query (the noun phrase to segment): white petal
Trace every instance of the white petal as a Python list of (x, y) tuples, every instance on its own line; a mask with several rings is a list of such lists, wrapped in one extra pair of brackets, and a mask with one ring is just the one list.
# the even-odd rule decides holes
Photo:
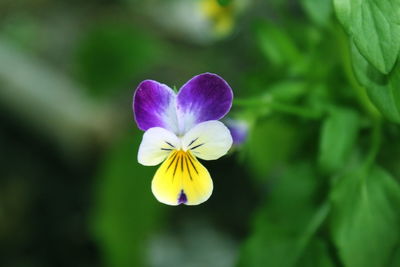
[(191, 150), (194, 155), (199, 158), (206, 160), (213, 160), (217, 159), (226, 154), (232, 145), (232, 138), (229, 130), (224, 124), (219, 121), (212, 120), (204, 122), (198, 124), (186, 133), (182, 140), (182, 148), (186, 151)]
[(158, 127), (154, 127), (149, 129), (144, 133), (142, 141), (139, 148), (138, 155), (138, 162), (143, 165), (148, 166), (152, 166), (160, 164), (173, 150), (180, 149), (180, 141), (178, 137), (173, 133), (163, 128)]

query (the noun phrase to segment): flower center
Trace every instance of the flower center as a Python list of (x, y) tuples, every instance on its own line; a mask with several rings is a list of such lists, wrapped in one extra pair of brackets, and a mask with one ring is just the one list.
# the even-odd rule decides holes
[(167, 160), (168, 161), (169, 161), (168, 165), (165, 171), (166, 174), (172, 172), (172, 174), (173, 180), (177, 174), (187, 173), (191, 181), (193, 178), (194, 173), (198, 173), (198, 171), (196, 167), (196, 162), (197, 162), (196, 158), (192, 155), (190, 151), (184, 151), (181, 149), (179, 150), (174, 150), (171, 154)]

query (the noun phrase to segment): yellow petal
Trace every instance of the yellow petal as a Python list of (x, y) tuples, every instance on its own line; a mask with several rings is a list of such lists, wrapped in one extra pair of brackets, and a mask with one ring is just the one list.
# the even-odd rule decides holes
[(158, 169), (152, 181), (152, 191), (157, 200), (165, 204), (172, 205), (186, 204), (187, 205), (197, 205), (207, 200), (211, 195), (213, 188), (213, 184), (209, 173), (205, 167), (192, 155), (190, 151), (185, 152), (181, 150), (175, 150), (170, 155)]

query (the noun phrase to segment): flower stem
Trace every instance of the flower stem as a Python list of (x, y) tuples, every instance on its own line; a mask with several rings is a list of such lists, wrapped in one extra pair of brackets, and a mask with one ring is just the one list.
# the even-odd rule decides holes
[(371, 146), (368, 153), (362, 168), (364, 171), (368, 171), (371, 166), (374, 162), (380, 150), (382, 129), (381, 121), (382, 120), (378, 119), (374, 121), (374, 123), (371, 135)]
[(254, 106), (268, 108), (274, 111), (284, 113), (301, 117), (309, 119), (320, 119), (323, 114), (319, 111), (310, 109), (311, 108), (306, 108), (299, 106), (288, 104), (277, 102), (272, 100), (272, 98), (257, 98), (239, 99), (235, 98), (234, 105), (242, 107), (256, 107)]
[(331, 209), (329, 200), (326, 200), (319, 208), (311, 219), (309, 223), (305, 228), (304, 232), (298, 241), (298, 244), (295, 251), (293, 252), (295, 256), (293, 261), (293, 265), (297, 263), (295, 262), (298, 260), (309, 243), (324, 222), (328, 215)]

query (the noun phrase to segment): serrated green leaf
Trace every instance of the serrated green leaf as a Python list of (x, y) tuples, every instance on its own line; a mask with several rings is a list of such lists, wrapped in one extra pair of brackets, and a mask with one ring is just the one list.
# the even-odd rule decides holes
[(400, 50), (400, 1), (396, 0), (334, 0), (334, 5), (337, 17), (348, 33), (354, 40), (357, 47), (363, 56), (377, 69), (384, 74), (388, 74), (392, 69), (398, 57)]
[(397, 87), (399, 71), (397, 67), (393, 70), (392, 81), (392, 85), (389, 87), (388, 77), (382, 74), (370, 64), (368, 62), (360, 53), (352, 41), (351, 46), (351, 53), (354, 73), (361, 85), (365, 87), (369, 97), (373, 103), (386, 118), (395, 122), (400, 122), (400, 110), (396, 104), (399, 100), (399, 88)]
[(333, 208), (331, 227), (331, 233), (335, 244), (338, 250), (339, 255), (345, 266), (350, 267), (358, 267), (362, 266), (375, 267), (387, 266), (394, 250), (399, 241), (400, 231), (400, 215), (399, 211), (400, 203), (400, 188), (396, 181), (386, 172), (381, 168), (374, 166), (369, 172), (357, 173), (352, 173), (339, 178), (338, 182), (334, 186), (331, 196)]
[(329, 115), (322, 125), (319, 150), (319, 165), (325, 170), (331, 172), (335, 171), (343, 167), (356, 140), (359, 128), (359, 116), (355, 111), (343, 108), (336, 108), (331, 111)]

